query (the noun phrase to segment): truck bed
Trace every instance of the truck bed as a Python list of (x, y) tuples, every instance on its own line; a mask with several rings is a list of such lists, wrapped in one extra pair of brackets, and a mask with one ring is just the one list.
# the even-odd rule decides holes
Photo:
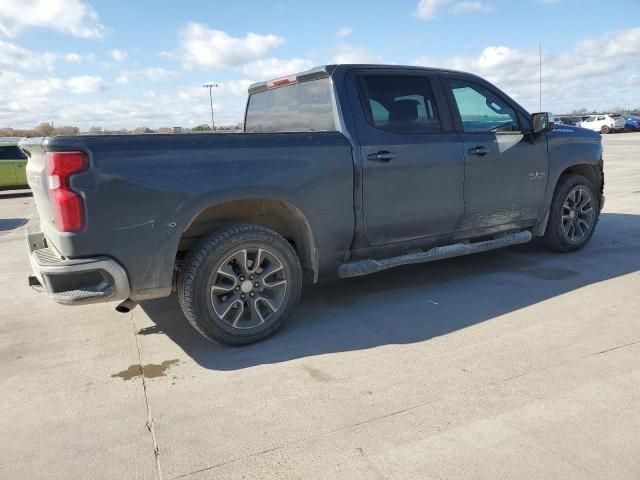
[[(40, 216), (41, 229), (49, 243), (61, 256), (72, 259), (98, 255), (112, 258), (126, 269), (133, 298), (140, 299), (170, 293), (176, 252), (183, 234), (202, 211), (211, 206), (240, 199), (266, 199), (285, 203), (304, 213), (315, 238), (314, 253), (320, 262), (337, 262), (341, 252), (348, 250), (354, 230), (353, 193), (353, 167), (351, 146), (341, 133), (311, 133), (251, 134), (109, 135), (27, 139), (20, 145), (29, 155), (27, 174)], [(47, 151), (83, 151), (89, 156), (89, 169), (71, 177), (71, 188), (83, 196), (87, 222), (83, 231), (61, 233), (53, 226), (45, 159)], [(323, 258), (324, 252), (331, 252), (331, 258)]]

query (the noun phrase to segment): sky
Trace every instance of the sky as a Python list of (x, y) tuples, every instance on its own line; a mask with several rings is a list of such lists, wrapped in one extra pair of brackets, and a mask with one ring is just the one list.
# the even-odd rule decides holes
[(601, 111), (617, 107), (640, 108), (640, 0), (433, 0), (270, 1), (126, 0), (0, 0), (0, 127), (29, 128), (44, 122), (88, 128), (189, 127), (210, 122), (209, 95), (203, 84), (214, 81), (214, 113), (217, 126), (241, 122), (249, 84), (329, 63), (381, 63), (444, 67), (473, 72), (487, 78), (532, 112), (539, 110), (538, 85), (539, 42), (543, 50), (543, 110), (560, 113), (582, 108)]

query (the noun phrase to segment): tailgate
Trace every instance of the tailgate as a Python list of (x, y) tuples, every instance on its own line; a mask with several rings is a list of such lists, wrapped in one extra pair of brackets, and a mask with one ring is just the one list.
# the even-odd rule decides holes
[(28, 158), (26, 170), (27, 181), (33, 193), (33, 197), (40, 220), (42, 228), (53, 227), (53, 215), (49, 192), (47, 168), (44, 149), (42, 145), (43, 138), (33, 138), (31, 139), (26, 139), (20, 142), (20, 148), (26, 153)]
[(626, 125), (626, 120), (622, 117), (617, 115), (611, 117), (613, 121), (611, 126), (614, 128), (622, 128)]

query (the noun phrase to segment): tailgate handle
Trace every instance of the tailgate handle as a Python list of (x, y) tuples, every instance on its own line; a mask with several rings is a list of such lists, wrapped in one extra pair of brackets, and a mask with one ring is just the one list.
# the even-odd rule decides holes
[(369, 161), (388, 162), (396, 158), (396, 154), (388, 151), (377, 151), (379, 152), (372, 153), (366, 156)]

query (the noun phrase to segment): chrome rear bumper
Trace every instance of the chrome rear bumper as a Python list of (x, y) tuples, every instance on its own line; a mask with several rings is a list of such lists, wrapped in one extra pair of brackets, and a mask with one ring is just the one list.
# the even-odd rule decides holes
[(51, 299), (59, 303), (70, 305), (96, 303), (129, 299), (130, 289), (126, 271), (113, 259), (105, 256), (77, 259), (68, 259), (61, 256), (53, 247), (49, 246), (43, 233), (35, 225), (28, 228), (26, 234), (32, 270), (39, 281), (44, 287)]

